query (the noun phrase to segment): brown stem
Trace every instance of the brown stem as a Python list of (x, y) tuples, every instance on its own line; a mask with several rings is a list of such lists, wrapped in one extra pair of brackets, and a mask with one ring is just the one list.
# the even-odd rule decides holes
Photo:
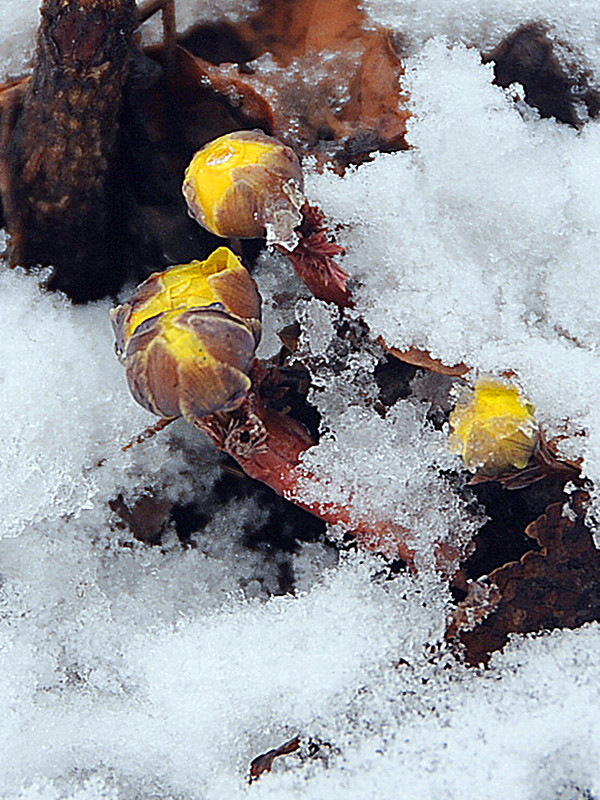
[(175, 8), (175, 0), (164, 0), (162, 11), (163, 39), (163, 45), (165, 56), (165, 64), (168, 73), (172, 75), (174, 71), (176, 58), (177, 34)]
[(159, 11), (161, 12), (163, 35), (163, 64), (168, 77), (173, 79), (177, 70), (177, 34), (176, 19), (175, 0), (146, 0), (137, 6), (137, 14), (138, 24), (144, 23)]
[(164, 8), (164, 0), (143, 0), (145, 1), (138, 4), (136, 11), (139, 24), (143, 23), (152, 17), (156, 13)]

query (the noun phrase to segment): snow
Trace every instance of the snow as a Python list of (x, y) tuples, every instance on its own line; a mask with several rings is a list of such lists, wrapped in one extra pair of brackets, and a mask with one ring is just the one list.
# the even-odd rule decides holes
[(2, 32), (0, 38), (0, 80), (4, 80), (9, 77), (19, 77), (27, 72), (34, 51), (36, 30), (39, 22), (39, 0), (5, 0), (2, 7)]
[(600, 123), (591, 120), (581, 131), (529, 113), (523, 115), (511, 92), (491, 84), (492, 65), (483, 65), (476, 50), (433, 38), (408, 62), (405, 84), (410, 93), (412, 113), (408, 137), (414, 150), (376, 156), (373, 162), (339, 177), (331, 173), (313, 175), (306, 192), (324, 207), (333, 223), (345, 221), (340, 240), (348, 250), (343, 265), (359, 283), (357, 313), (389, 344), (403, 349), (416, 345), (450, 365), (464, 363), (485, 375), (514, 371), (525, 396), (537, 407), (537, 418), (551, 434), (566, 433), (574, 444), (565, 448), (574, 457), (583, 456), (585, 473), (600, 484), (600, 463), (597, 456), (598, 408), (594, 388), (600, 378), (598, 309), (597, 252), (600, 244), (599, 203), (595, 177), (600, 167)]
[(271, 252), (265, 251), (259, 256), (253, 277), (256, 281), (263, 300), (262, 338), (257, 351), (258, 357), (265, 359), (275, 356), (281, 348), (282, 342), (278, 335), (279, 331), (296, 321), (295, 310), (296, 303), (299, 297), (310, 298), (310, 292), (293, 270), (289, 269), (289, 262), (284, 255), (275, 250)]
[(456, 466), (456, 459), (449, 453), (446, 433), (436, 430), (426, 417), (430, 405), (414, 397), (398, 401), (384, 418), (371, 410), (379, 392), (373, 374), (381, 353), (374, 343), (367, 344), (360, 354), (344, 347), (335, 333), (335, 319), (339, 313), (330, 305), (314, 299), (309, 301), (298, 301), (296, 309), (302, 332), (297, 356), (311, 363), (311, 388), (308, 399), (321, 411), (321, 437), (318, 445), (303, 453), (303, 465), (310, 474), (320, 476), (319, 483), (303, 479), (295, 494), (306, 502), (332, 502), (344, 507), (351, 505), (367, 519), (386, 520), (410, 531), (411, 545), (417, 549), (417, 560), (421, 567), (434, 565), (437, 545), (447, 542), (466, 551), (470, 540), (482, 523), (482, 519), (468, 508), (468, 502), (449, 486), (442, 473)]
[(580, 63), (590, 67), (597, 77), (600, 65), (600, 21), (595, 3), (588, 0), (571, 0), (561, 3), (554, 0), (445, 0), (436, 4), (426, 0), (362, 0), (361, 5), (373, 22), (388, 27), (401, 33), (404, 47), (412, 54), (418, 53), (430, 38), (443, 35), (451, 42), (463, 44), (487, 52), (499, 44), (503, 38), (522, 26), (533, 23), (542, 23), (548, 28), (553, 39), (574, 48), (579, 56)]
[(185, 467), (184, 455), (173, 454), (165, 467), (169, 436), (148, 442), (144, 448), (124, 454), (122, 448), (156, 419), (132, 403), (119, 366), (115, 361), (111, 330), (107, 320), (109, 304), (105, 302), (86, 307), (73, 307), (60, 297), (41, 293), (34, 277), (4, 268), (0, 275), (0, 288), (4, 303), (3, 334), (0, 343), (1, 382), (0, 413), (0, 434), (3, 444), (0, 468), (0, 500), (4, 513), (3, 527), (0, 537), (18, 535), (30, 525), (52, 523), (68, 514), (92, 511), (120, 493), (126, 493), (143, 479), (147, 492), (156, 484), (171, 483), (169, 469), (177, 476), (178, 486), (172, 485), (173, 498), (185, 498), (192, 486), (184, 474)]
[[(38, 276), (0, 267), (3, 313), (0, 322), (0, 501), (4, 511), (0, 528), (0, 797), (10, 800), (134, 800), (141, 797), (164, 800), (348, 800), (482, 796), (495, 800), (587, 800), (600, 797), (599, 626), (513, 638), (484, 671), (465, 667), (448, 648), (443, 637), (452, 602), (447, 584), (435, 571), (434, 545), (462, 538), (464, 548), (483, 521), (464, 489), (446, 478), (459, 463), (446, 447), (446, 430), (432, 424), (428, 398), (449, 409), (452, 380), (431, 374), (413, 379), (409, 394), (386, 411), (379, 408), (372, 370), (382, 357), (379, 335), (391, 345), (423, 347), (449, 364), (464, 361), (479, 375), (511, 371), (549, 433), (566, 433), (565, 452), (584, 457), (584, 470), (600, 487), (600, 449), (598, 293), (600, 122), (591, 120), (579, 131), (539, 117), (518, 99), (520, 90), (495, 87), (474, 46), (486, 49), (522, 22), (544, 20), (600, 74), (598, 21), (594, 3), (550, 0), (485, 2), (367, 0), (370, 16), (405, 32), (410, 53), (405, 81), (411, 97), (410, 151), (382, 155), (341, 177), (308, 169), (307, 194), (338, 227), (358, 306), (345, 314), (346, 338), (338, 337), (340, 314), (308, 295), (280, 255), (264, 253), (256, 277), (265, 297), (263, 357), (278, 352), (277, 330), (297, 318), (301, 329), (299, 352), (313, 376), (310, 399), (321, 413), (322, 442), (305, 456), (305, 465), (330, 477), (328, 484), (302, 486), (303, 500), (355, 500), (364, 514), (411, 527), (420, 571), (392, 574), (381, 557), (334, 550), (322, 541), (305, 543), (289, 556), (296, 592), (280, 595), (278, 555), (245, 545), (246, 530), (268, 522), (265, 509), (254, 499), (218, 500), (219, 458), (202, 435), (181, 421), (125, 452), (122, 448), (155, 419), (133, 402), (114, 354), (106, 301), (79, 308), (38, 288)], [(203, 504), (209, 521), (184, 548), (171, 524), (159, 548), (136, 542), (108, 503), (120, 496), (129, 504), (152, 493), (174, 502)], [(3, 3), (0, 59), (7, 75), (24, 70), (33, 39), (37, 2)], [(245, 781), (251, 759), (297, 735), (303, 736), (302, 754), (287, 756), (250, 788)], [(181, 23), (199, 13), (213, 20), (216, 5), (178, 4)], [(225, 14), (246, 15), (249, 7), (235, 2), (219, 5)], [(308, 739), (321, 744), (312, 756)]]

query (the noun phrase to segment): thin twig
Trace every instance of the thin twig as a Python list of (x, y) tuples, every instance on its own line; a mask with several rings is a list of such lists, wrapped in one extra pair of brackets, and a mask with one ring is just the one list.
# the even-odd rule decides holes
[(164, 65), (167, 75), (172, 75), (174, 70), (176, 57), (177, 37), (176, 17), (175, 8), (175, 0), (145, 0), (137, 6), (138, 25), (144, 23), (160, 10), (162, 17)]
[(163, 8), (164, 4), (164, 0), (145, 0), (137, 5), (137, 11), (139, 25), (146, 21)]
[(165, 69), (168, 77), (173, 76), (174, 72), (176, 56), (177, 38), (177, 34), (175, 8), (175, 0), (163, 0), (162, 15), (163, 39), (163, 45)]
[(124, 452), (145, 441), (153, 437), (178, 418), (176, 417), (172, 417), (170, 418), (162, 418), (152, 426), (151, 425), (120, 449)]

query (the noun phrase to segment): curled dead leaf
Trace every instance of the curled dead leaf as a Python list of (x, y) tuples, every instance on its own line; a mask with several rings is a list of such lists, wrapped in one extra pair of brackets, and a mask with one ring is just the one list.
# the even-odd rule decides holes
[(600, 555), (583, 520), (588, 495), (578, 491), (572, 498), (571, 505), (566, 511), (563, 503), (552, 503), (543, 514), (526, 528), (526, 533), (540, 545), (540, 551), (529, 551), (518, 561), (506, 564), (471, 586), (466, 599), (459, 604), (447, 632), (449, 638), (457, 637), (464, 647), (466, 659), (470, 664), (487, 663), (491, 654), (506, 644), (511, 633), (528, 633), (561, 628), (576, 628), (587, 622), (600, 619)]
[(468, 373), (471, 368), (462, 363), (451, 366), (444, 364), (440, 359), (434, 358), (426, 351), (415, 347), (410, 347), (404, 350), (388, 345), (381, 336), (378, 340), (387, 352), (404, 362), (436, 373), (452, 377), (462, 377)]

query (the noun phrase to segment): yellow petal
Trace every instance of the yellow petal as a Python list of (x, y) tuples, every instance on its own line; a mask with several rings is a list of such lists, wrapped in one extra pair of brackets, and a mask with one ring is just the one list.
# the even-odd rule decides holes
[(272, 142), (259, 140), (249, 141), (230, 134), (217, 139), (198, 151), (194, 156), (185, 173), (185, 182), (195, 194), (195, 201), (205, 216), (204, 226), (216, 233), (218, 229), (215, 217), (219, 206), (235, 180), (234, 168), (258, 164), (262, 156), (268, 155), (273, 149)]
[(226, 311), (212, 308), (167, 311), (145, 320), (128, 341), (123, 360), (127, 370), (127, 378), (134, 398), (143, 406), (154, 413), (166, 417), (184, 416), (191, 421), (218, 411), (228, 411), (240, 404), (251, 385), (248, 373), (253, 360), (256, 343), (253, 332), (242, 319)]
[(534, 415), (535, 407), (522, 397), (517, 387), (494, 378), (482, 378), (477, 382), (474, 392), (467, 393), (459, 401), (450, 416), (451, 433), (450, 444), (453, 451), (461, 455), (467, 467), (473, 471), (479, 470), (487, 474), (494, 475), (513, 467), (521, 469), (526, 466), (537, 442), (538, 428)]
[(124, 351), (127, 341), (144, 321), (167, 311), (220, 304), (223, 308), (240, 317), (259, 320), (261, 300), (255, 283), (237, 256), (226, 247), (216, 249), (205, 261), (193, 261), (188, 264), (174, 266), (163, 272), (155, 273), (138, 287), (129, 301), (111, 312), (119, 353)]

